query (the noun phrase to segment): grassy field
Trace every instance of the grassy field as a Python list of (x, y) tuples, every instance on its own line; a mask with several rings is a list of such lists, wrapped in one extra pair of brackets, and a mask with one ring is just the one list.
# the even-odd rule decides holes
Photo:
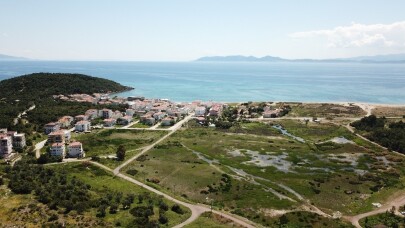
[(375, 227), (379, 225), (383, 225), (386, 227), (405, 227), (405, 223), (404, 219), (391, 213), (387, 212), (385, 213), (384, 213), (368, 217), (361, 219), (359, 223), (363, 227)]
[(238, 227), (242, 227), (232, 222), (232, 221), (215, 214), (212, 214), (208, 212), (206, 212), (201, 215), (197, 220), (190, 224), (184, 227), (187, 228), (203, 228), (210, 227), (221, 228)]
[(313, 213), (307, 212), (303, 212), (297, 211), (299, 212), (292, 212), (285, 214), (281, 216), (274, 217), (271, 221), (270, 227), (309, 227), (318, 228), (322, 227), (335, 228), (344, 228), (355, 227), (350, 224), (337, 219), (326, 218), (322, 216)]
[[(129, 210), (125, 210), (119, 207), (117, 213), (112, 214), (107, 211), (105, 218), (100, 218), (96, 216), (97, 213), (95, 207), (86, 212), (80, 214), (75, 211), (64, 214), (62, 210), (51, 210), (45, 205), (37, 202), (32, 194), (24, 195), (19, 195), (11, 193), (4, 185), (0, 189), (0, 223), (3, 225), (14, 225), (28, 227), (37, 227), (41, 225), (49, 226), (53, 224), (60, 224), (64, 223), (68, 227), (82, 227), (86, 226), (105, 227), (113, 227), (117, 226), (128, 227), (134, 227), (133, 223), (134, 217), (129, 212)], [(152, 202), (156, 203), (156, 201), (162, 200), (171, 208), (174, 204), (131, 183), (116, 177), (97, 167), (86, 163), (71, 163), (68, 164), (48, 166), (56, 170), (63, 170), (68, 171), (68, 178), (76, 178), (83, 181), (91, 186), (91, 193), (95, 196), (99, 197), (107, 194), (111, 192), (120, 192), (124, 194), (133, 194), (137, 197), (131, 207), (147, 205)], [(192, 214), (187, 208), (181, 207), (184, 213), (180, 215), (170, 210), (164, 212), (169, 222), (166, 224), (161, 224), (162, 227), (171, 227), (187, 219)], [(159, 208), (154, 205), (154, 215), (151, 216), (151, 220), (157, 220), (159, 217)], [(141, 203), (138, 200), (138, 195), (143, 195), (145, 200)], [(53, 214), (57, 219), (51, 218)]]
[(114, 159), (109, 159), (105, 157), (110, 156), (115, 156), (117, 149), (119, 145), (124, 145), (126, 152), (126, 159), (127, 159), (139, 152), (141, 148), (150, 144), (154, 142), (165, 135), (167, 133), (163, 131), (128, 130), (120, 129), (106, 129), (102, 130), (97, 130), (92, 132), (88, 134), (72, 134), (72, 138), (83, 143), (83, 147), (86, 153), (86, 157), (90, 157), (97, 156), (101, 159), (99, 162), (104, 164), (111, 168), (118, 166), (121, 162)]
[(385, 116), (386, 117), (403, 117), (405, 114), (405, 107), (393, 107), (377, 106), (376, 108), (372, 110), (372, 114), (373, 114), (379, 117)]
[(135, 123), (130, 126), (130, 128), (149, 128), (152, 126), (139, 122), (137, 123)]
[[(404, 188), (405, 180), (403, 176), (405, 172), (404, 159), (380, 149), (350, 133), (346, 128), (328, 123), (321, 124), (311, 123), (307, 124), (294, 120), (284, 120), (273, 122), (283, 126), (288, 132), (305, 140), (303, 143), (281, 134), (269, 124), (257, 123), (243, 123), (238, 127), (227, 130), (219, 130), (211, 128), (195, 127), (183, 128), (147, 154), (144, 158), (131, 164), (127, 169), (136, 169), (138, 173), (135, 178), (155, 181), (157, 186), (179, 195), (183, 194), (192, 201), (205, 202), (206, 195), (201, 193), (217, 186), (223, 186), (222, 173), (232, 176), (232, 188), (227, 192), (218, 191), (207, 195), (214, 198), (215, 205), (245, 216), (256, 221), (263, 220), (264, 215), (260, 214), (258, 218), (249, 213), (248, 208), (291, 208), (299, 204), (279, 199), (265, 188), (270, 188), (299, 202), (293, 192), (297, 193), (330, 214), (339, 211), (345, 214), (354, 214), (372, 209), (371, 202), (383, 202), (391, 194)], [(339, 144), (328, 140), (343, 136), (349, 143)], [(280, 187), (280, 184), (290, 187), (293, 191)], [(262, 225), (268, 223), (265, 217)], [(252, 185), (252, 178), (257, 183)]]
[[(340, 105), (336, 104), (316, 103), (291, 103), (292, 110), (288, 114), (287, 116), (302, 117), (326, 117), (330, 118), (339, 117), (357, 117), (364, 116), (366, 113), (360, 107), (353, 105)], [(290, 103), (285, 103), (288, 104)]]

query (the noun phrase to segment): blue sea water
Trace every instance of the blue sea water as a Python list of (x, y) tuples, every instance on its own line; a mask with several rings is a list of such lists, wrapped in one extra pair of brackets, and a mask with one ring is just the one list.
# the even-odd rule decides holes
[(315, 102), (341, 102), (345, 101), (356, 102), (405, 104), (405, 64), (336, 63), (251, 63), (187, 62), (85, 62), (75, 61), (71, 62), (59, 61), (2, 61), (0, 65), (0, 80), (29, 73), (40, 72), (58, 72), (81, 73), (113, 80), (136, 89), (121, 95), (140, 95), (151, 98), (166, 98), (176, 101), (210, 100), (231, 102), (242, 101), (292, 101)]

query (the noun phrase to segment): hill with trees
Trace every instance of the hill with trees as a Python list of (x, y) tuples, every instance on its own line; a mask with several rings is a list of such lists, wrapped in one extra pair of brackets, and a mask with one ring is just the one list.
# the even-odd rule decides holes
[(89, 103), (80, 103), (56, 100), (52, 96), (61, 94), (66, 95), (78, 93), (92, 94), (95, 93), (107, 93), (120, 92), (131, 89), (133, 89), (110, 80), (79, 74), (57, 73), (34, 73), (0, 81), (0, 116), (3, 116), (0, 120), (0, 127), (6, 127), (12, 130), (27, 132), (21, 124), (14, 125), (13, 121), (18, 115), (26, 110), (35, 104), (35, 109), (29, 112), (28, 119), (31, 126), (37, 127), (42, 125), (64, 115), (73, 115), (82, 114), (85, 110), (97, 107)]

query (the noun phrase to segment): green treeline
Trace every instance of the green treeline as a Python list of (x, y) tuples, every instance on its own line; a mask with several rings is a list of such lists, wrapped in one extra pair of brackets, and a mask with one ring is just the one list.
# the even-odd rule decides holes
[[(13, 119), (20, 113), (35, 104), (36, 108), (28, 114), (28, 119), (29, 123), (39, 126), (52, 121), (56, 121), (58, 117), (66, 115), (76, 115), (84, 113), (87, 109), (92, 108), (101, 107), (90, 104), (59, 101), (53, 99), (52, 95), (82, 93), (90, 94), (95, 93), (118, 92), (130, 89), (130, 88), (110, 80), (88, 76), (80, 74), (56, 73), (35, 73), (0, 81), (0, 117), (0, 127), (7, 127), (12, 130), (21, 130), (22, 126), (13, 126)], [(113, 109), (120, 109), (116, 107)]]
[(351, 126), (355, 127), (357, 130), (364, 131), (367, 138), (391, 150), (397, 151), (401, 153), (405, 153), (405, 123), (401, 121), (397, 122), (389, 122), (385, 117), (377, 118), (374, 114), (369, 116), (365, 117), (358, 121), (352, 123)]

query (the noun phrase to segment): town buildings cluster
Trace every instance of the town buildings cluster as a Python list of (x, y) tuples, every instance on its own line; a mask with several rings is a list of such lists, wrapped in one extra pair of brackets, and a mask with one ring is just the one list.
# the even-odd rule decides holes
[(25, 133), (18, 133), (14, 131), (9, 131), (6, 129), (0, 129), (0, 158), (3, 158), (7, 159), (11, 157), (15, 149), (23, 149), (26, 145)]

